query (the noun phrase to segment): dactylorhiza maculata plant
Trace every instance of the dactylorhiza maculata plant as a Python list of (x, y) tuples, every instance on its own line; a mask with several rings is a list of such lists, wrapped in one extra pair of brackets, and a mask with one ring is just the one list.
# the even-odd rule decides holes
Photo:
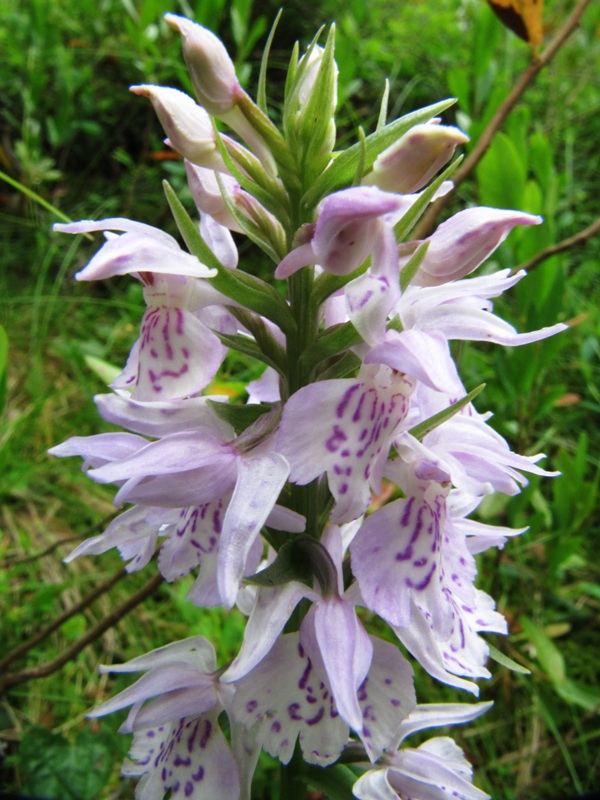
[[(171, 146), (183, 156), (196, 209), (191, 217), (168, 184), (167, 198), (187, 251), (172, 236), (147, 224), (118, 218), (55, 225), (57, 231), (74, 234), (104, 231), (106, 242), (76, 278), (93, 281), (126, 274), (141, 282), (146, 303), (140, 335), (119, 378), (96, 401), (102, 418), (128, 431), (72, 438), (50, 451), (59, 456), (81, 456), (92, 480), (117, 485), (116, 506), (129, 505), (102, 534), (80, 544), (66, 560), (118, 548), (130, 572), (149, 566), (158, 549), (157, 567), (167, 582), (195, 573), (188, 599), (197, 606), (239, 608), (248, 618), (239, 653), (232, 663), (218, 665), (212, 645), (201, 636), (177, 641), (107, 671), (145, 673), (127, 689), (92, 712), (93, 717), (132, 707), (121, 729), (134, 737), (122, 774), (138, 778), (138, 800), (159, 800), (163, 797), (226, 800), (250, 797), (253, 774), (261, 748), (282, 762), (281, 798), (304, 797), (307, 785), (321, 786), (333, 800), (354, 796), (363, 800), (480, 800), (487, 796), (472, 785), (472, 770), (459, 747), (447, 736), (430, 738), (415, 748), (403, 743), (415, 731), (473, 721), (490, 703), (418, 704), (406, 652), (441, 683), (478, 695), (476, 680), (488, 678), (488, 646), (479, 634), (506, 632), (506, 623), (487, 594), (474, 587), (476, 555), (523, 531), (480, 523), (468, 517), (492, 491), (514, 496), (526, 482), (523, 472), (549, 476), (534, 457), (514, 454), (474, 406), (458, 375), (448, 342), (469, 339), (513, 347), (552, 336), (563, 324), (524, 334), (493, 314), (491, 301), (525, 276), (504, 271), (468, 278), (517, 225), (539, 225), (541, 218), (517, 211), (475, 207), (456, 213), (423, 241), (410, 240), (411, 229), (432, 200), (451, 189), (452, 153), (467, 137), (437, 118), (451, 103), (443, 101), (387, 124), (385, 96), (377, 130), (343, 151), (335, 151), (336, 69), (333, 26), (322, 48), (314, 41), (303, 55), (292, 53), (279, 127), (266, 115), (265, 54), (256, 104), (241, 87), (225, 48), (213, 34), (188, 19), (168, 14), (166, 19), (183, 37), (183, 50), (198, 102), (174, 88), (146, 85), (131, 88), (152, 101)], [(245, 354), (267, 368), (247, 386), (248, 403), (236, 405), (208, 391), (230, 349)], [(243, 269), (230, 231), (247, 235), (273, 267), (270, 283)], [(367, 632), (374, 616), (383, 620), (374, 628), (389, 638)]]

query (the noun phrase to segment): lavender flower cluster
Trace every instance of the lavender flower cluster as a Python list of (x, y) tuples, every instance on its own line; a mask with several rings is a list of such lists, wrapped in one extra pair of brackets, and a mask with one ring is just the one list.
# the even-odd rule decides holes
[[(186, 597), (197, 606), (239, 608), (248, 618), (238, 656), (218, 669), (212, 644), (198, 636), (167, 645), (107, 671), (144, 673), (134, 684), (92, 712), (96, 716), (131, 707), (121, 730), (135, 737), (122, 774), (138, 778), (138, 800), (250, 798), (253, 773), (262, 748), (284, 764), (300, 761), (326, 769), (345, 759), (359, 766), (352, 792), (360, 800), (481, 800), (488, 796), (472, 785), (472, 768), (450, 737), (435, 737), (412, 749), (403, 743), (415, 731), (473, 721), (490, 703), (416, 704), (412, 667), (398, 645), (368, 632), (365, 620), (377, 615), (422, 668), (444, 684), (478, 695), (477, 679), (488, 678), (488, 647), (480, 633), (507, 631), (491, 597), (475, 587), (476, 555), (523, 531), (488, 525), (468, 517), (495, 490), (513, 496), (527, 482), (523, 474), (552, 475), (536, 464), (542, 456), (517, 456), (475, 408), (459, 377), (448, 342), (468, 339), (515, 347), (556, 334), (563, 324), (524, 334), (493, 314), (492, 301), (524, 277), (506, 270), (467, 279), (517, 225), (538, 225), (541, 218), (516, 211), (476, 207), (455, 214), (421, 242), (409, 236), (428, 204), (451, 189), (449, 161), (466, 136), (437, 117), (451, 102), (439, 103), (387, 124), (385, 98), (377, 130), (345, 150), (335, 151), (336, 68), (332, 27), (323, 48), (314, 41), (303, 55), (292, 54), (279, 127), (267, 115), (263, 78), (256, 103), (242, 89), (224, 45), (211, 33), (188, 19), (167, 14), (166, 21), (183, 36), (183, 50), (198, 102), (176, 89), (145, 84), (131, 90), (151, 100), (172, 147), (183, 156), (200, 222), (193, 220), (168, 184), (166, 195), (187, 250), (168, 234), (146, 224), (118, 218), (55, 225), (55, 230), (72, 234), (104, 231), (106, 242), (76, 278), (91, 281), (126, 274), (141, 282), (146, 305), (140, 336), (111, 392), (95, 398), (101, 417), (127, 431), (72, 438), (50, 451), (57, 456), (80, 456), (91, 479), (117, 485), (115, 504), (128, 506), (103, 533), (80, 544), (66, 560), (117, 548), (131, 573), (149, 565), (158, 549), (157, 568), (166, 581), (197, 575)], [(210, 386), (231, 349), (245, 354), (265, 366), (262, 376), (248, 384), (246, 405), (210, 393)], [(271, 282), (243, 270), (231, 231), (247, 236), (273, 265)], [(214, 117), (235, 135), (219, 132)]]

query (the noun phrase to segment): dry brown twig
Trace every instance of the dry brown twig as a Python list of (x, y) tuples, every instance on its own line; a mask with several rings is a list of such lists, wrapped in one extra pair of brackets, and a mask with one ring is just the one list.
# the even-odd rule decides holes
[(31, 649), (45, 639), (71, 617), (83, 611), (95, 601), (99, 597), (106, 592), (127, 574), (125, 568), (121, 568), (107, 580), (99, 585), (79, 602), (69, 608), (62, 614), (57, 617), (45, 627), (37, 632), (26, 641), (8, 653), (0, 662), (0, 671), (5, 669), (9, 664), (26, 654)]
[(54, 659), (38, 666), (5, 675), (0, 681), (0, 694), (12, 687), (36, 678), (45, 677), (55, 672), (76, 656), (89, 644), (97, 639), (106, 631), (121, 620), (128, 613), (145, 599), (153, 594), (163, 581), (162, 576), (157, 573), (134, 594), (117, 607), (106, 617), (73, 643)]
[[(592, 0), (581, 0), (539, 58), (533, 61), (523, 72), (512, 89), (493, 116), (471, 152), (454, 174), (452, 179), (455, 189), (467, 179), (488, 150), (494, 137), (522, 95), (538, 74), (553, 58), (577, 27), (585, 10)], [(428, 209), (413, 232), (412, 238), (421, 239), (430, 234), (440, 213), (452, 199), (454, 192), (450, 192), (430, 205)]]
[(510, 274), (514, 274), (522, 270), (529, 271), (533, 270), (542, 262), (553, 256), (582, 244), (589, 239), (600, 232), (600, 217), (588, 227), (574, 235), (544, 249), (527, 261), (514, 268)]

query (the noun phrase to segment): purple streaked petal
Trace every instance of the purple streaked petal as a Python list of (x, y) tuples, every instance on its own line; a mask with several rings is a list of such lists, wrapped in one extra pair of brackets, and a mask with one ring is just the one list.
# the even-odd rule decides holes
[(155, 551), (159, 530), (164, 525), (170, 525), (177, 521), (178, 514), (175, 510), (134, 506), (115, 518), (102, 534), (88, 539), (80, 544), (63, 560), (67, 563), (82, 555), (99, 555), (114, 547), (118, 549), (124, 561), (130, 561), (126, 568), (128, 572), (138, 571), (149, 563)]
[[(135, 714), (130, 714), (127, 720), (127, 727), (122, 726), (119, 732), (126, 733), (155, 727), (170, 722), (176, 722), (185, 716), (194, 717), (207, 713), (213, 710), (217, 704), (218, 700), (214, 679), (207, 675), (203, 681), (179, 688), (174, 687), (136, 710)], [(162, 679), (170, 679), (170, 674)]]
[(348, 317), (365, 342), (373, 346), (379, 343), (385, 334), (387, 318), (398, 299), (392, 285), (385, 276), (377, 276), (368, 272), (350, 282), (345, 289), (345, 293)]
[(201, 570), (215, 571), (219, 541), (225, 510), (225, 504), (222, 497), (207, 503), (182, 510), (178, 523), (171, 528), (169, 535), (159, 551), (158, 567), (161, 574), (170, 582), (189, 573), (192, 569), (200, 564)]
[(324, 767), (337, 760), (348, 738), (348, 727), (338, 714), (331, 690), (325, 682), (325, 677), (320, 675), (298, 641), (298, 633), (281, 635), (270, 652), (253, 671), (237, 683), (232, 708), (235, 719), (248, 728), (255, 726), (257, 738), (268, 753), (287, 764), (291, 759), (297, 738), (306, 762)]
[(416, 698), (413, 682), (413, 669), (402, 655), (398, 647), (379, 638), (371, 637), (373, 648), (373, 660), (368, 674), (358, 691), (358, 698), (363, 717), (363, 725), (359, 735), (372, 762), (378, 760), (386, 750), (396, 747), (400, 740), (400, 732), (403, 722), (416, 706)]
[(377, 490), (391, 439), (407, 414), (409, 398), (415, 385), (410, 380), (384, 366), (379, 368), (370, 366), (356, 379), (325, 380), (302, 388), (289, 399), (284, 408), (278, 436), (278, 449), (287, 457), (291, 467), (290, 477), (293, 482), (304, 485), (325, 472), (336, 504), (330, 519), (337, 524), (351, 521), (364, 513), (370, 501), (370, 486)]
[(194, 718), (184, 718), (175, 723), (136, 732), (129, 756), (132, 760), (124, 761), (122, 774), (127, 777), (141, 777), (135, 792), (138, 800), (161, 800), (170, 789), (173, 797), (198, 800), (239, 800), (240, 788), (237, 766), (227, 742), (220, 729), (217, 712)]
[(151, 306), (145, 312), (142, 320), (140, 342), (137, 354), (137, 368), (128, 363), (128, 370), (137, 372), (131, 395), (134, 400), (146, 401), (175, 399), (195, 394), (205, 388), (215, 375), (227, 352), (216, 335), (193, 314), (184, 308), (168, 306)]
[(321, 600), (312, 607), (302, 625), (300, 637), (307, 650), (309, 656), (313, 657), (314, 645), (310, 628), (313, 627), (316, 642), (339, 713), (352, 728), (358, 732), (362, 731), (362, 714), (357, 695), (358, 688), (363, 682), (371, 666), (373, 647), (371, 640), (358, 619), (354, 606), (346, 601), (335, 598)]

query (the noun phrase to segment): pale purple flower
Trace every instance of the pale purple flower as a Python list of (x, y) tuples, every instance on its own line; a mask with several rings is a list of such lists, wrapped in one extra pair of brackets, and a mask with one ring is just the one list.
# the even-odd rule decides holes
[[(353, 787), (353, 794), (360, 800), (449, 800), (453, 798), (460, 800), (489, 800), (489, 796), (472, 785), (473, 771), (460, 748), (449, 737), (434, 737), (416, 748), (403, 748), (394, 753), (385, 753), (381, 766), (375, 766), (364, 774)], [(412, 733), (431, 727), (439, 727), (451, 724), (460, 724), (473, 720), (489, 709), (492, 703), (480, 703), (473, 706), (458, 704), (419, 705), (402, 725), (400, 743)]]
[[(384, 218), (403, 207), (404, 201), (401, 196), (383, 192), (374, 187), (355, 187), (331, 194), (322, 202), (315, 225), (304, 232), (303, 238), (307, 239), (283, 259), (275, 271), (275, 278), (286, 278), (304, 266), (318, 264), (326, 271), (338, 275), (347, 275), (357, 269), (374, 250), (380, 236), (385, 235), (386, 225)], [(391, 227), (388, 222), (387, 229)]]
[[(231, 706), (232, 714), (239, 723), (249, 727), (255, 726), (256, 736), (266, 751), (286, 764), (290, 760), (297, 739), (307, 763), (325, 766), (338, 759), (348, 739), (349, 727), (338, 706), (339, 699), (320, 660), (315, 661), (301, 642), (302, 633), (293, 633), (280, 636), (271, 651), (256, 668), (235, 684), (235, 694)], [(412, 680), (412, 670), (395, 646), (374, 637), (368, 637), (373, 656), (369, 672), (356, 691), (359, 715), (355, 725), (370, 757), (376, 761), (387, 747), (394, 746), (400, 735), (402, 724), (416, 705)]]
[[(518, 225), (537, 225), (542, 223), (542, 217), (517, 211), (484, 207), (475, 207), (460, 211), (438, 226), (431, 236), (426, 240), (429, 246), (426, 254), (412, 282), (417, 285), (428, 286), (438, 285), (462, 278), (471, 273), (492, 254), (505, 239), (513, 228)], [(401, 259), (401, 267), (405, 264), (408, 258)]]
[(290, 397), (284, 408), (277, 443), (278, 448), (288, 460), (291, 468), (290, 479), (297, 484), (304, 485), (326, 472), (329, 486), (336, 503), (330, 518), (335, 523), (349, 522), (364, 513), (370, 501), (370, 488), (377, 492), (391, 441), (408, 412), (409, 399), (415, 384), (405, 376), (388, 368), (373, 365), (362, 369), (357, 378), (320, 381), (304, 387)]
[(105, 672), (131, 672), (146, 671), (145, 675), (128, 688), (92, 711), (89, 716), (96, 717), (130, 706), (131, 710), (120, 731), (135, 734), (130, 752), (131, 760), (125, 762), (122, 775), (141, 778), (136, 790), (138, 800), (160, 800), (170, 789), (172, 798), (182, 798), (238, 800), (241, 791), (237, 763), (219, 726), (218, 716), (232, 693), (228, 686), (220, 686), (214, 671), (216, 667), (214, 650), (204, 637), (193, 637), (158, 649), (121, 665), (101, 668)]
[(204, 288), (195, 278), (212, 276), (216, 273), (203, 265), (194, 257), (183, 252), (171, 237), (149, 226), (121, 219), (109, 219), (96, 222), (84, 221), (67, 225), (56, 225), (55, 229), (63, 232), (78, 233), (109, 229), (126, 231), (119, 237), (107, 232), (108, 241), (76, 277), (91, 280), (132, 273), (142, 281), (144, 296), (148, 307), (142, 319), (140, 340), (133, 347), (124, 371), (115, 383), (116, 387), (131, 388), (134, 399), (145, 400), (178, 398), (194, 394), (205, 388), (215, 375), (227, 352), (217, 337), (201, 319), (201, 306), (215, 302), (220, 297), (209, 290), (209, 298), (202, 297)]
[[(181, 431), (181, 421), (175, 412), (173, 416), (173, 434), (165, 423), (160, 440), (151, 442), (132, 434), (101, 434), (90, 444), (88, 438), (74, 438), (53, 449), (51, 453), (61, 456), (84, 454), (92, 468), (89, 476), (101, 483), (116, 483), (120, 487), (114, 503), (135, 502), (144, 505), (181, 509), (200, 506), (224, 498), (230, 498), (219, 533), (218, 583), (221, 602), (230, 608), (233, 604), (255, 541), (267, 519), (274, 513), (279, 525), (298, 531), (304, 526), (299, 515), (278, 513), (273, 509), (290, 470), (286, 459), (273, 448), (273, 436), (246, 449), (243, 438), (236, 440), (233, 429), (211, 412), (202, 414), (197, 425)], [(133, 423), (134, 429), (143, 429), (145, 404), (137, 403), (129, 408), (127, 416), (139, 420)], [(120, 458), (111, 451), (113, 444), (117, 444), (126, 457)], [(157, 424), (151, 413), (149, 425), (156, 431)], [(207, 537), (217, 535), (214, 527)]]

